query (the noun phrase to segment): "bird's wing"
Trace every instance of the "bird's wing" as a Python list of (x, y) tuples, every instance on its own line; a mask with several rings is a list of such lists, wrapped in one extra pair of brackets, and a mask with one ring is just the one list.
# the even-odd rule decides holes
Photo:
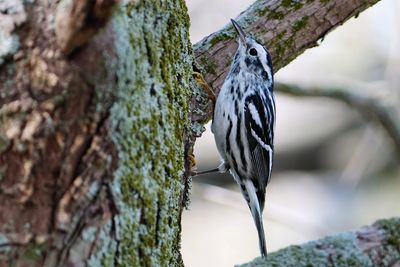
[(274, 103), (264, 98), (258, 93), (245, 98), (245, 108), (244, 113), (247, 138), (251, 155), (252, 168), (254, 177), (254, 182), (257, 183), (256, 187), (259, 188), (257, 196), (262, 210), (264, 206), (265, 190), (271, 176), (273, 151), (273, 138), (274, 110)]

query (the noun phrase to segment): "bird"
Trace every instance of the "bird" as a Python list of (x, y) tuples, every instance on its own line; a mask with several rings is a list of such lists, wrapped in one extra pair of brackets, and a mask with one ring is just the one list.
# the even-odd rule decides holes
[(273, 144), (276, 113), (275, 108), (275, 100), (273, 91), (274, 81), (271, 57), (267, 49), (260, 43), (247, 34), (235, 20), (230, 19), (237, 33), (239, 45), (235, 54), (228, 74), (216, 99), (211, 129), (214, 135), (216, 145), (221, 158), (221, 163), (218, 168), (219, 172), (230, 172), (234, 179), (239, 184), (241, 192), (249, 207), (257, 229), (261, 256), (265, 259), (267, 252), (262, 215), (264, 209), (266, 189), (271, 177), (274, 145)]

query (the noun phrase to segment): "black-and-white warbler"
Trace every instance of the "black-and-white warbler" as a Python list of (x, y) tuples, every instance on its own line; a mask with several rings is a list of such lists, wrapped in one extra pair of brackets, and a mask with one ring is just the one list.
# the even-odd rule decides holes
[(251, 211), (258, 233), (261, 256), (265, 257), (267, 253), (266, 248), (262, 214), (264, 207), (266, 187), (271, 177), (273, 154), (273, 147), (275, 116), (275, 102), (273, 92), (273, 72), (271, 58), (266, 48), (244, 32), (237, 22), (231, 20), (239, 36), (239, 46), (235, 55), (228, 75), (221, 89), (216, 102), (212, 126), (212, 130), (219, 153), (222, 159), (222, 163), (218, 168), (220, 172), (230, 171), (236, 182), (240, 185), (241, 191)]

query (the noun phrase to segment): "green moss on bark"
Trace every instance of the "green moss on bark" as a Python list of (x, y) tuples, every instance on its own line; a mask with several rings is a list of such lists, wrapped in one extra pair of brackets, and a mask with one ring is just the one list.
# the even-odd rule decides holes
[[(378, 221), (372, 226), (365, 227), (356, 232), (349, 232), (327, 237), (320, 240), (310, 242), (305, 244), (288, 247), (268, 255), (267, 259), (258, 258), (246, 264), (240, 265), (242, 267), (273, 267), (278, 266), (299, 267), (322, 266), (348, 267), (355, 266), (371, 267), (374, 266), (393, 266), (393, 264), (400, 261), (400, 237), (399, 233), (400, 225), (400, 218), (393, 218)], [(369, 242), (367, 245), (361, 242)]]
[(220, 34), (216, 35), (210, 40), (211, 46), (215, 46), (214, 45), (219, 43), (223, 41), (227, 41), (232, 39), (232, 34), (229, 33), (225, 31)]
[[(118, 82), (117, 99), (112, 108), (111, 117), (113, 140), (117, 147), (119, 160), (113, 185), (119, 213), (110, 223), (104, 226), (99, 238), (103, 248), (89, 260), (94, 264), (99, 263), (103, 266), (182, 266), (182, 260), (179, 252), (181, 199), (183, 190), (181, 182), (184, 171), (184, 132), (189, 128), (188, 105), (191, 95), (189, 86), (192, 70), (192, 53), (188, 35), (189, 21), (185, 4), (183, 0), (173, 1), (140, 1), (135, 7), (130, 4), (120, 7), (118, 14), (112, 22), (115, 33), (119, 61), (116, 65)], [(108, 237), (111, 226), (116, 229), (116, 241), (111, 241)]]
[[(259, 258), (250, 263), (242, 265), (241, 267), (268, 266), (286, 266), (290, 267), (311, 266), (341, 266), (345, 267), (356, 266), (371, 266), (371, 262), (366, 256), (361, 253), (357, 247), (355, 237), (351, 234), (346, 233), (327, 238), (326, 240), (318, 242), (312, 242), (298, 246), (290, 246), (284, 249), (274, 253), (271, 253), (266, 260)], [(336, 250), (333, 257), (328, 257), (327, 247), (323, 246), (319, 247), (323, 242), (333, 250)]]
[(387, 245), (383, 247), (380, 251), (376, 251), (383, 256), (380, 266), (392, 266), (396, 263), (400, 262), (400, 218), (392, 218), (385, 220), (380, 220), (375, 223), (375, 226), (382, 230), (386, 232), (386, 237)]
[(383, 229), (387, 233), (388, 239), (389, 244), (396, 246), (400, 248), (400, 218), (391, 218), (393, 219), (380, 220), (375, 223), (378, 227)]
[(296, 32), (306, 27), (307, 26), (309, 17), (307, 16), (305, 16), (295, 22), (293, 26), (293, 31)]
[(294, 8), (296, 10), (300, 9), (304, 4), (303, 1), (299, 0), (282, 0), (282, 6), (286, 8)]

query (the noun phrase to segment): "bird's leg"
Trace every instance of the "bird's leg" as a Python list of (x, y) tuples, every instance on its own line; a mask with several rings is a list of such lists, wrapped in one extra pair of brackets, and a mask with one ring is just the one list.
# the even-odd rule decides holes
[(228, 164), (224, 161), (218, 166), (217, 170), (221, 173), (225, 173), (228, 172), (230, 168)]
[(212, 101), (213, 105), (213, 107), (215, 106), (216, 98), (215, 94), (211, 88), (205, 80), (203, 76), (200, 72), (195, 71), (192, 73), (194, 78), (197, 82), (204, 90), (207, 94), (209, 99)]
[(195, 172), (195, 176), (206, 174), (220, 172), (218, 168), (213, 168), (215, 169), (212, 169), (204, 171), (199, 172)]
[(199, 172), (193, 171), (195, 177), (196, 176), (205, 174), (214, 173), (227, 173), (225, 172), (229, 171), (229, 166), (225, 163), (223, 162), (216, 168), (203, 171)]

